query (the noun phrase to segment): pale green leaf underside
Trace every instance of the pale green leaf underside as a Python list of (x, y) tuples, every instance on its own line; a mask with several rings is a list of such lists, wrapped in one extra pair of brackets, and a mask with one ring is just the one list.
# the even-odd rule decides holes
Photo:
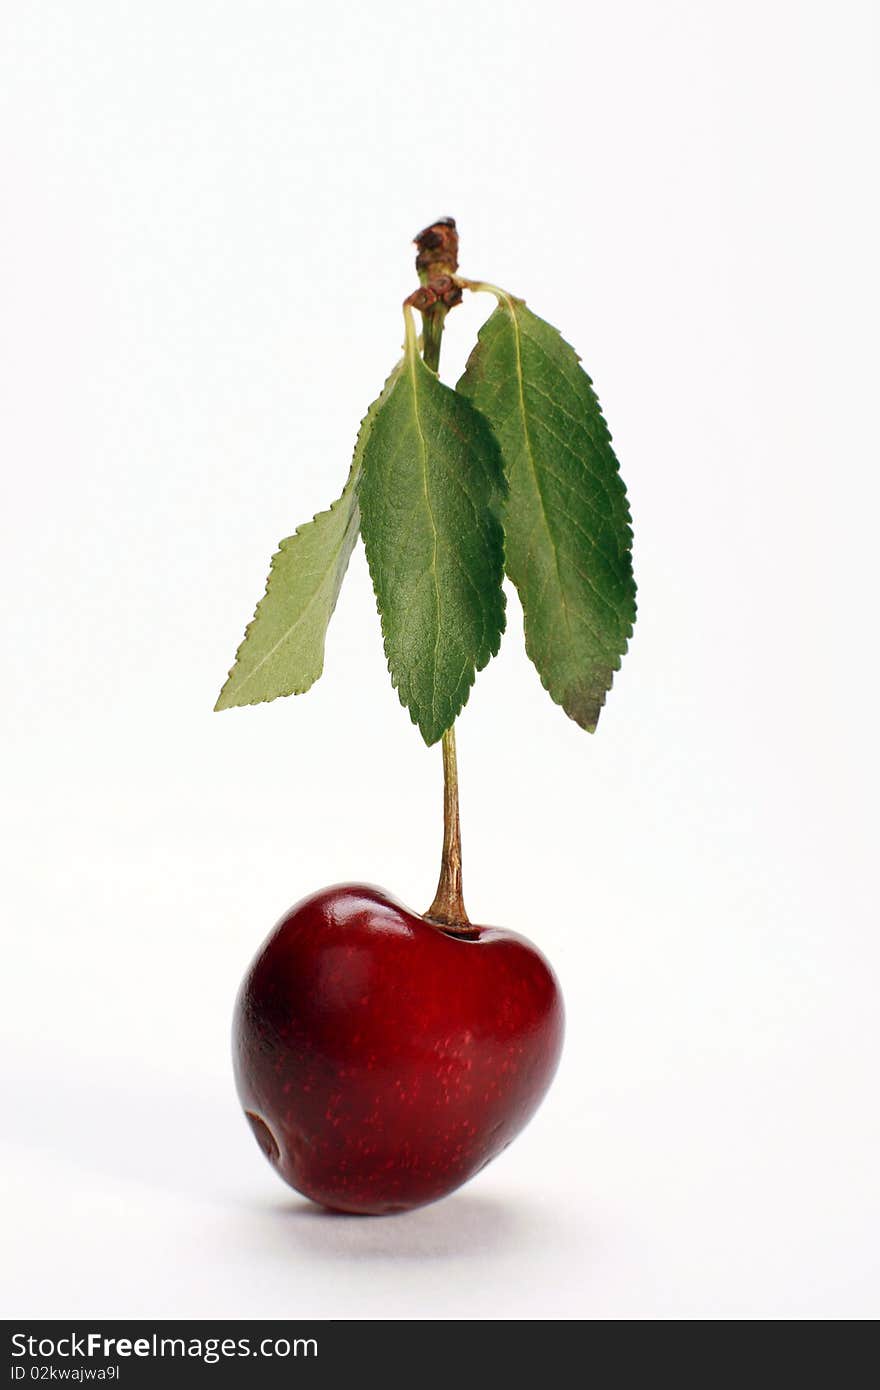
[(362, 423), (349, 477), (341, 496), (331, 507), (297, 529), (295, 534), (283, 540), (272, 559), (265, 592), (237, 652), (235, 663), (216, 703), (215, 710), (270, 701), (278, 697), (306, 692), (322, 674), (326, 633), (360, 528), (358, 497), (364, 445), (369, 433), (376, 401)]
[(632, 573), (630, 512), (608, 430), (590, 381), (573, 350), (554, 328), (530, 312), (522, 301), (500, 293), (498, 306), (482, 329), (457, 389), (473, 402), (490, 423), (502, 450), (510, 491), (503, 513), (507, 571), (518, 590), (524, 612), (526, 648), (548, 692), (581, 727), (593, 731), (635, 621), (635, 586)]
[(466, 703), (475, 675), (497, 651), (504, 625), (503, 540), (498, 511), (504, 489), (503, 469), (497, 443), (485, 421), (468, 401), (443, 385), (418, 355), (410, 326), (405, 356), (387, 383), (364, 452), (361, 492), (361, 528), (381, 619), (386, 654), (393, 683), (428, 745), (438, 740)]

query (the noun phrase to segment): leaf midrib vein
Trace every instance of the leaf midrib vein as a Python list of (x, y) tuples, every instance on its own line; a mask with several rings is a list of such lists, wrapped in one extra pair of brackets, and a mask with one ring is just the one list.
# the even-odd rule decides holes
[(562, 582), (557, 548), (550, 526), (532, 447), (525, 398), (522, 362), (521, 336), (514, 306), (509, 296), (504, 295), (514, 331), (517, 377), (517, 387), (522, 419), (523, 431), (526, 453), (540, 504), (541, 514), (553, 557), (554, 564), (563, 612), (570, 642), (572, 636), (570, 616), (566, 594)]
[(436, 726), (437, 713), (436, 709), (437, 679), (441, 633), (441, 602), (438, 575), (438, 534), (428, 489), (428, 450), (420, 416), (417, 377), (417, 358), (413, 348), (409, 354), (409, 368), (412, 386), (413, 402), (413, 415), (422, 455), (422, 483), (426, 509), (432, 532), (432, 555), (430, 568), (433, 582), (437, 617), (433, 659), (431, 694), (431, 704), (432, 722)]

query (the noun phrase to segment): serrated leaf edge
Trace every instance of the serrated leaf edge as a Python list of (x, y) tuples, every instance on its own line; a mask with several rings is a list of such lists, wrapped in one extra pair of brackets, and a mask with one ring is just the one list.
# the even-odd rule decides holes
[[(268, 593), (273, 574), (284, 547), (292, 543), (307, 528), (338, 509), (352, 490), (359, 491), (363, 454), (375, 414), (391, 382), (392, 373), (379, 396), (371, 405), (360, 423), (349, 474), (341, 494), (329, 507), (315, 514), (310, 520), (299, 525), (293, 533), (282, 540), (272, 557), (264, 591), (236, 652), (234, 660), (214, 707), (216, 713), (226, 709), (271, 702), (275, 699), (305, 693), (314, 685), (323, 673), (324, 665), (323, 651), (320, 667), (313, 679), (302, 685), (292, 686), (289, 691), (279, 691), (277, 695), (252, 699), (224, 701), (224, 693), (228, 690), (240, 658)], [(320, 583), (303, 611), (242, 682), (242, 686), (256, 674), (302, 621), (321, 589)], [(351, 536), (350, 555), (354, 548), (360, 524), (358, 503), (356, 499), (351, 519), (336, 554), (340, 554)], [(347, 560), (339, 584), (339, 588), (328, 618), (332, 617), (349, 561)]]
[[(475, 661), (472, 669), (469, 662), (456, 688), (456, 692), (462, 691), (461, 701), (451, 700), (450, 704), (455, 711), (451, 719), (440, 727), (438, 721), (426, 726), (426, 721), (419, 719), (403, 693), (400, 680), (393, 671), (389, 651), (389, 636), (379, 600), (379, 595), (367, 552), (368, 567), (379, 617), (388, 674), (401, 705), (409, 715), (411, 723), (418, 727), (427, 747), (436, 744), (457, 719), (467, 702), (478, 674), (500, 650), (501, 640), (506, 629), (506, 596), (501, 588), (501, 620), (497, 639), (489, 639), (487, 652), (483, 659)], [(459, 396), (480, 419), (495, 442), (503, 464), (500, 448), (488, 420), (465, 396), (442, 383), (438, 375), (421, 360), (413, 345), (413, 378), (419, 367), (432, 376), (443, 389)], [(377, 407), (406, 365), (406, 354), (389, 378), (382, 395), (376, 403)], [(501, 574), (505, 574), (504, 530), (496, 516), (494, 520), (498, 531), (501, 559)], [(410, 346), (410, 320), (407, 320), (407, 350)], [(506, 475), (502, 472), (502, 482), (506, 488)]]
[[(635, 595), (638, 587), (633, 576), (632, 618), (625, 617), (621, 635), (621, 651), (608, 653), (609, 680), (603, 691), (596, 697), (597, 717), (591, 721), (580, 718), (573, 703), (567, 700), (565, 692), (555, 693), (538, 665), (533, 649), (532, 624), (520, 594), (526, 652), (539, 677), (542, 686), (553, 701), (580, 727), (590, 733), (595, 733), (600, 715), (612, 687), (614, 674), (621, 669), (623, 656), (628, 652), (638, 608)], [(523, 422), (523, 432), (536, 491), (541, 503), (541, 516), (553, 553), (560, 593), (564, 592), (559, 572), (557, 547), (547, 517), (529, 436), (522, 375), (521, 329), (514, 308), (517, 304), (528, 307), (525, 299), (488, 283), (473, 286), (495, 295), (498, 307), (509, 315), (515, 334), (519, 397)], [(456, 385), (458, 393), (468, 373), (472, 359), (480, 348), (487, 319), (478, 332), (478, 339), (465, 365), (465, 370)], [(572, 354), (579, 365), (582, 357), (554, 324), (542, 319)], [(624, 487), (625, 532), (630, 543), (633, 539), (631, 510), (628, 496)], [(597, 398), (597, 414), (605, 432), (607, 445), (612, 446), (613, 439)], [(595, 394), (594, 382), (585, 369), (581, 367), (588, 384)], [(505, 570), (519, 593), (520, 587), (509, 573), (505, 564)], [(612, 447), (611, 452), (620, 475), (619, 464)], [(631, 544), (626, 547), (627, 554), (631, 549)]]

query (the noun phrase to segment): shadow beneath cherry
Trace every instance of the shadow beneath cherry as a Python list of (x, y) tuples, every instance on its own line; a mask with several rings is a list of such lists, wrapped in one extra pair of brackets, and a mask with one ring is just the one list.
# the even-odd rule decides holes
[(553, 1223), (547, 1213), (517, 1202), (463, 1190), (434, 1204), (408, 1212), (377, 1216), (363, 1216), (332, 1212), (303, 1199), (284, 1200), (259, 1207), (263, 1236), (269, 1235), (288, 1254), (292, 1244), (312, 1257), (326, 1261), (356, 1261), (478, 1258), (508, 1250), (522, 1251), (537, 1241), (543, 1243)]

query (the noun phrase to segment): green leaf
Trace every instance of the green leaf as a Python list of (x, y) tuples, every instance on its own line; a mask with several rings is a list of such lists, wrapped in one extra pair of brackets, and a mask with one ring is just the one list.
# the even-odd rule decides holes
[(579, 726), (592, 732), (631, 634), (636, 610), (631, 558), (632, 531), (625, 490), (600, 406), (576, 353), (554, 328), (530, 312), (522, 301), (496, 289), (499, 305), (484, 325), (457, 388), (488, 418), (501, 447), (509, 484), (504, 520), (507, 571), (517, 588), (524, 611), (526, 648), (549, 694)]
[(506, 488), (498, 446), (485, 420), (468, 401), (443, 385), (418, 355), (412, 318), (406, 311), (406, 353), (385, 386), (364, 451), (361, 494), (362, 532), (381, 619), (386, 654), (393, 683), (428, 745), (436, 742), (453, 722), (466, 701), (476, 674), (497, 651), (504, 625), (503, 534), (497, 514)]
[(274, 700), (278, 697), (306, 692), (322, 674), (326, 633), (359, 530), (358, 496), (364, 447), (369, 434), (377, 401), (362, 422), (347, 483), (340, 497), (330, 507), (281, 542), (272, 560), (265, 593), (237, 651), (235, 662), (215, 706), (216, 710)]

